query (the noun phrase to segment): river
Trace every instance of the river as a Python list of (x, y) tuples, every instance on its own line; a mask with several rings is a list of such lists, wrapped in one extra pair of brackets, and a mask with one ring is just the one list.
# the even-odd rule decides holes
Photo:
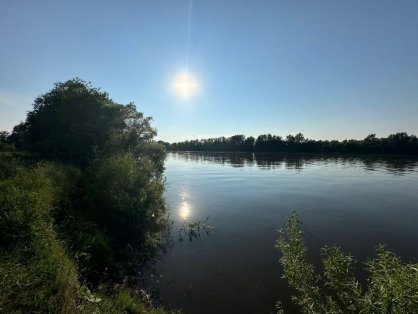
[[(274, 247), (278, 232), (292, 209), (296, 210), (305, 230), (305, 238), (315, 265), (319, 264), (319, 246), (326, 244), (336, 244), (362, 261), (372, 256), (378, 243), (384, 243), (388, 249), (401, 256), (404, 261), (418, 260), (418, 162), (414, 159), (313, 156), (230, 153), (184, 153), (169, 153), (166, 163), (167, 190), (166, 197), (173, 223), (170, 246), (158, 255), (155, 262), (145, 274), (143, 284), (159, 298), (164, 306), (180, 309), (186, 313), (273, 313), (276, 300), (281, 299), (287, 312), (294, 312), (287, 283), (280, 276), (279, 253)], [(187, 236), (178, 236), (183, 224), (206, 220), (214, 229), (207, 234), (202, 230), (201, 235), (190, 242)]]

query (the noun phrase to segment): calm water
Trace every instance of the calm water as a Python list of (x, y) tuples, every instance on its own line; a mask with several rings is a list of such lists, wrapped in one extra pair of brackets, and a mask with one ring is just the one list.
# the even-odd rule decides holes
[[(172, 233), (172, 244), (165, 253), (161, 253), (157, 261), (145, 275), (145, 285), (160, 298), (163, 305), (181, 309), (186, 313), (271, 313), (278, 298), (282, 300), (289, 312), (294, 312), (286, 283), (280, 278), (279, 255), (274, 246), (277, 236), (277, 230), (284, 224), (291, 209), (296, 209), (307, 231), (305, 237), (314, 261), (318, 262), (319, 243), (326, 244), (335, 243), (361, 260), (371, 256), (377, 243), (385, 243), (389, 249), (398, 254), (406, 260), (418, 260), (418, 164), (415, 160), (288, 156), (249, 154), (174, 153), (169, 155), (166, 164), (167, 189), (166, 198), (171, 207), (171, 218), (174, 222)], [(207, 218), (215, 230), (208, 235), (202, 234), (201, 239), (178, 241), (178, 230), (184, 221), (191, 222)]]

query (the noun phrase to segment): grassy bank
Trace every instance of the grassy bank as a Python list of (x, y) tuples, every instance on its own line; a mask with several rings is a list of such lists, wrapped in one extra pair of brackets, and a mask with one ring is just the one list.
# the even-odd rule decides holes
[(105, 237), (106, 233), (91, 221), (69, 218), (68, 211), (72, 209), (71, 199), (79, 186), (81, 174), (77, 168), (48, 162), (30, 166), (24, 166), (15, 161), (3, 158), (0, 163), (0, 313), (91, 313), (95, 312), (108, 313), (166, 313), (161, 309), (151, 308), (143, 296), (127, 285), (116, 285), (116, 280), (122, 276), (104, 276), (106, 268), (116, 270), (116, 260), (109, 257), (112, 253), (111, 245)]

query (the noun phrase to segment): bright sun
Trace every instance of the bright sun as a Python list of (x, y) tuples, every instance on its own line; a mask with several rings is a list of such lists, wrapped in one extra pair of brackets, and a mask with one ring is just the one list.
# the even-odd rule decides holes
[(175, 91), (178, 95), (182, 97), (187, 98), (194, 94), (197, 90), (198, 86), (195, 80), (187, 73), (182, 73), (175, 78), (173, 86)]

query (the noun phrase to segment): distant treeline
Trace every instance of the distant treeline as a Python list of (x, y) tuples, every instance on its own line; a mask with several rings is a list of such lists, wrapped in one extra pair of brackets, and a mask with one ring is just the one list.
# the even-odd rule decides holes
[(373, 171), (377, 169), (382, 169), (394, 175), (400, 175), (414, 171), (418, 165), (416, 158), (396, 158), (399, 156), (381, 156), (373, 154), (358, 156), (342, 155), (337, 157), (331, 154), (276, 154), (257, 152), (201, 152), (177, 151), (173, 153), (173, 157), (188, 161), (199, 162), (203, 162), (241, 168), (242, 167), (258, 167), (263, 170), (282, 169), (280, 168), (292, 169), (302, 171), (308, 167), (308, 165), (319, 162), (324, 165), (331, 166), (341, 165), (345, 167), (359, 167), (369, 171)]
[(295, 135), (287, 135), (284, 139), (283, 137), (269, 134), (260, 135), (256, 138), (251, 136), (247, 137), (243, 135), (236, 135), (229, 137), (222, 137), (205, 139), (201, 139), (172, 143), (167, 143), (163, 142), (167, 149), (173, 151), (231, 151), (254, 152), (296, 153), (352, 153), (356, 154), (369, 153), (402, 154), (418, 154), (418, 140), (416, 136), (403, 132), (392, 134), (385, 138), (378, 138), (375, 134), (371, 134), (362, 140), (345, 140), (341, 141), (335, 140), (315, 140), (305, 138), (303, 134), (299, 133)]

